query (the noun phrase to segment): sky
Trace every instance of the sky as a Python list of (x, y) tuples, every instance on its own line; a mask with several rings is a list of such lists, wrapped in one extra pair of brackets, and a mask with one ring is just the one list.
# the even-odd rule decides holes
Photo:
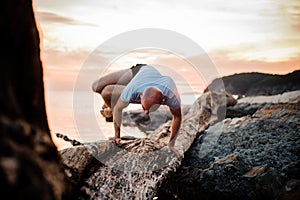
[[(72, 89), (79, 71), (91, 53), (106, 41), (119, 34), (137, 29), (148, 28), (164, 29), (174, 31), (187, 37), (199, 45), (211, 60), (220, 76), (244, 72), (259, 72), (277, 74), (285, 74), (300, 69), (300, 0), (260, 0), (252, 1), (232, 0), (228, 1), (218, 0), (189, 0), (185, 1), (179, 0), (153, 0), (149, 1), (133, 0), (109, 0), (34, 0), (34, 10), (41, 38), (41, 54), (44, 70), (45, 89), (54, 90)], [(116, 66), (130, 67), (133, 63), (142, 62), (150, 62), (159, 63), (163, 61), (165, 65), (178, 65), (178, 58), (171, 56), (164, 57), (164, 52), (158, 56), (152, 51), (145, 50), (136, 54), (126, 54)], [(111, 49), (107, 52), (103, 52), (99, 59), (105, 59), (118, 53)], [(188, 71), (188, 64), (180, 67)]]

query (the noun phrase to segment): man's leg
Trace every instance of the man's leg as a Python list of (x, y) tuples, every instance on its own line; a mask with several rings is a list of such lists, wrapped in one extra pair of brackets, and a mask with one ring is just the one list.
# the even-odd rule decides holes
[(103, 99), (105, 103), (100, 112), (106, 119), (107, 122), (113, 122), (113, 108), (120, 96), (122, 92), (125, 87), (124, 85), (108, 85), (103, 89), (101, 94)]
[(120, 96), (122, 92), (125, 87), (125, 85), (108, 85), (104, 87), (101, 93), (101, 95), (104, 101), (107, 106), (113, 109), (113, 108)]
[(130, 69), (124, 69), (126, 70), (122, 70), (115, 72), (111, 73), (102, 77), (94, 82), (92, 86), (93, 91), (98, 93), (101, 94), (104, 88), (109, 85), (127, 85), (130, 81), (132, 78), (132, 70)]
[[(100, 110), (100, 113), (105, 117), (107, 122), (113, 122), (112, 111), (111, 105), (112, 107), (112, 101), (114, 101), (114, 99), (119, 97), (122, 91), (118, 91), (120, 90), (120, 86), (124, 86), (128, 84), (132, 78), (132, 70), (130, 69), (124, 69), (126, 70), (122, 70), (108, 74), (95, 81), (92, 86), (93, 91), (99, 93), (102, 97), (104, 101), (104, 105), (102, 106), (102, 110)], [(116, 87), (116, 90), (114, 90), (114, 85), (120, 85)], [(116, 94), (113, 96), (118, 96), (113, 98), (112, 99), (113, 94), (114, 93)]]

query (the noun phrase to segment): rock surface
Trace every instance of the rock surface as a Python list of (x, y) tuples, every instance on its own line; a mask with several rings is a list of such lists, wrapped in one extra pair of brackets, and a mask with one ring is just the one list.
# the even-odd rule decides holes
[(291, 99), (288, 104), (284, 98), (275, 103), (268, 101), (261, 104), (251, 104), (239, 103), (229, 109), (236, 111), (231, 117), (217, 123), (206, 130), (201, 137), (197, 138), (185, 156), (179, 169), (164, 180), (158, 194), (161, 198), (176, 199), (269, 199), (299, 199), (300, 195), (300, 119), (300, 98), (293, 99), (290, 92)]
[(215, 123), (221, 117), (220, 112), (223, 108), (236, 102), (230, 95), (226, 95), (222, 93), (211, 93), (209, 92), (199, 98), (184, 117), (175, 145), (179, 155), (169, 150), (166, 146), (170, 130), (170, 122), (164, 124), (145, 138), (130, 140), (123, 140), (119, 146), (109, 141), (85, 144), (84, 146), (79, 146), (62, 150), (61, 155), (71, 178), (75, 184), (77, 183), (80, 189), (80, 199), (153, 199), (157, 194), (158, 189), (163, 181), (181, 165), (181, 158), (193, 142), (195, 138), (201, 134), (211, 123)]
[(162, 125), (156, 130), (149, 133), (146, 138), (123, 138), (121, 145), (117, 146), (111, 142), (105, 141), (98, 143), (93, 143), (62, 150), (61, 154), (70, 178), (74, 185), (78, 185), (79, 199), (200, 199), (294, 199), (299, 197), (300, 191), (299, 157), (300, 153), (299, 126), (300, 91), (295, 91), (271, 98), (267, 98), (263, 101), (249, 100), (241, 99), (237, 101), (231, 96), (208, 92), (204, 93), (190, 108), (186, 108), (183, 122), (175, 146), (183, 160), (178, 159), (176, 155), (165, 147), (169, 132), (170, 122)]

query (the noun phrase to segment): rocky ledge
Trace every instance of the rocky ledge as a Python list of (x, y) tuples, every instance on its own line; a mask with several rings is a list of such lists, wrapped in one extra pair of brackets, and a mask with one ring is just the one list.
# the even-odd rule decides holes
[[(144, 138), (122, 138), (121, 144), (117, 145), (110, 141), (106, 141), (82, 144), (77, 142), (75, 147), (62, 150), (60, 154), (68, 175), (74, 186), (77, 190), (79, 199), (152, 199), (157, 196), (157, 192), (161, 186), (162, 182), (181, 165), (182, 158), (193, 142), (210, 124), (214, 123), (221, 117), (220, 110), (224, 110), (227, 106), (233, 105), (237, 102), (231, 95), (222, 93), (215, 93), (207, 92), (198, 99), (183, 118), (181, 127), (175, 143), (175, 147), (176, 151), (171, 151), (166, 145), (169, 137), (170, 129), (170, 121), (163, 124)], [(75, 141), (68, 139), (72, 143)]]
[[(132, 138), (123, 138), (121, 145), (117, 146), (111, 142), (107, 141), (85, 144), (63, 150), (60, 152), (66, 171), (77, 190), (79, 199), (200, 199), (290, 199), (299, 198), (300, 190), (299, 156), (300, 152), (299, 110), (300, 106), (300, 91), (283, 95), (286, 98), (279, 98), (263, 102), (247, 101), (240, 99), (236, 101), (231, 95), (208, 92), (204, 94), (189, 108), (185, 108), (183, 122), (175, 146), (182, 161), (172, 152), (168, 151), (165, 145), (169, 134), (170, 122), (163, 124), (153, 131), (145, 138), (140, 139)], [(137, 119), (143, 122), (143, 116)], [(151, 119), (151, 124), (156, 120)]]
[(167, 178), (162, 185), (158, 194), (161, 197), (172, 199), (274, 199), (299, 199), (300, 195), (300, 101), (300, 90), (282, 95), (280, 99), (277, 95), (273, 98), (269, 97), (262, 101), (260, 96), (255, 102), (253, 97), (250, 102), (242, 99), (234, 106), (227, 109), (227, 118), (210, 127), (199, 137), (194, 142), (190, 149), (186, 152), (185, 157), (179, 169)]

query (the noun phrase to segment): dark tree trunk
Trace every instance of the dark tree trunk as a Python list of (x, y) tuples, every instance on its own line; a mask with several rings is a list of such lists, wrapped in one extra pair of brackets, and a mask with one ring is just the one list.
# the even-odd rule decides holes
[(1, 35), (0, 40), (1, 49), (0, 56), (0, 188), (2, 197), (6, 196), (12, 199), (64, 199), (68, 197), (65, 194), (69, 191), (68, 181), (66, 177), (56, 148), (51, 138), (46, 115), (44, 96), (43, 71), (40, 56), (40, 43), (39, 34), (37, 29), (31, 0), (3, 0), (0, 4), (0, 31)]

